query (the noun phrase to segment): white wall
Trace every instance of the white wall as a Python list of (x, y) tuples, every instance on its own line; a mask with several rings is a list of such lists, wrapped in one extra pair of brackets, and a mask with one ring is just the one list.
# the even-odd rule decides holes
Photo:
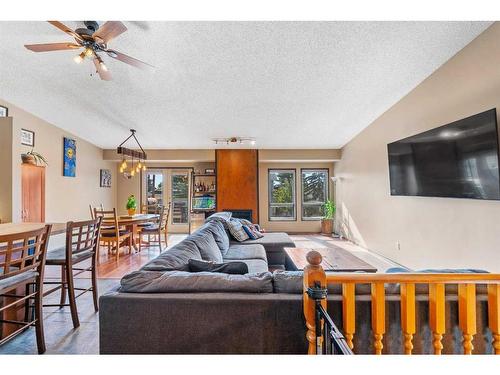
[[(387, 143), (496, 107), (500, 110), (500, 24), (496, 23), (488, 29), (363, 131), (343, 148), (341, 161), (335, 164), (335, 173), (340, 179), (337, 185), (338, 218), (345, 234), (355, 242), (412, 268), (447, 267), (477, 267), (500, 273), (500, 201), (442, 198), (390, 196), (389, 184)], [(400, 251), (395, 245), (400, 242)]]

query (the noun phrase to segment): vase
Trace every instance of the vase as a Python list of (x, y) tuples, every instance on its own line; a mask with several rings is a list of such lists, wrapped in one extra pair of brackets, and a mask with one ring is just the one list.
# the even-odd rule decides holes
[(134, 208), (129, 208), (131, 209), (127, 209), (129, 217), (130, 216), (131, 216), (135, 215), (136, 211), (136, 209)]

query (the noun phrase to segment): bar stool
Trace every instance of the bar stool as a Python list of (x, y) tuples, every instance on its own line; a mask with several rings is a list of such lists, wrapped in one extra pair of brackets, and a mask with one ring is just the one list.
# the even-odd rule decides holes
[[(48, 241), (52, 225), (47, 225), (41, 229), (13, 234), (0, 236), (0, 297), (16, 299), (0, 307), (0, 314), (24, 301), (26, 310), (24, 321), (5, 319), (0, 319), (0, 323), (8, 323), (22, 326), (1, 340), (0, 345), (22, 332), (34, 324), (36, 333), (38, 353), (43, 354), (46, 350), (44, 335), (42, 302), (43, 296), (43, 280)], [(34, 319), (30, 321), (28, 312), (29, 302), (34, 300)], [(25, 287), (26, 295), (18, 295), (15, 290), (20, 287)], [(30, 289), (30, 285), (34, 285), (34, 289)]]
[[(99, 244), (99, 237), (102, 219), (101, 217), (94, 220), (75, 222), (68, 222), (66, 232), (66, 246), (47, 253), (46, 261), (46, 265), (61, 266), (61, 281), (51, 282), (44, 282), (44, 284), (57, 284), (58, 286), (45, 292), (44, 296), (48, 295), (60, 289), (61, 289), (60, 304), (44, 304), (43, 307), (57, 307), (70, 306), (71, 314), (74, 328), (78, 328), (80, 324), (77, 310), (76, 299), (88, 291), (92, 291), (93, 297), (94, 308), (97, 313), (98, 309), (98, 299), (96, 262)], [(84, 272), (91, 272), (91, 286), (87, 288), (76, 288), (74, 285), (74, 277)], [(91, 260), (91, 266), (82, 268), (76, 268), (72, 266), (89, 259)], [(66, 288), (67, 290), (70, 304), (66, 304)], [(82, 292), (75, 296), (75, 290)]]

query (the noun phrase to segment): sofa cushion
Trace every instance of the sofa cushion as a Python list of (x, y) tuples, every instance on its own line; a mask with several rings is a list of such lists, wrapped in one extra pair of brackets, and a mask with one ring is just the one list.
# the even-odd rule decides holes
[(224, 221), (228, 221), (230, 220), (232, 216), (232, 212), (216, 212), (208, 217), (205, 221), (206, 222), (208, 222), (214, 220)]
[(124, 276), (121, 280), (121, 287), (120, 292), (135, 293), (183, 293), (230, 292), (261, 293), (272, 293), (273, 289), (272, 284), (272, 275), (269, 271), (255, 274), (237, 275), (232, 275), (220, 273), (201, 272), (197, 273), (178, 271), (161, 272), (155, 271), (136, 271)]
[(232, 274), (245, 274), (249, 273), (248, 265), (246, 263), (239, 261), (234, 261), (226, 263), (218, 263), (202, 260), (190, 259), (188, 263), (190, 272), (214, 272)]
[[(244, 241), (244, 245), (251, 244), (259, 244), (264, 246), (266, 252), (283, 252), (284, 247), (295, 247), (295, 244), (288, 235), (287, 233), (281, 233), (264, 233), (264, 237), (254, 240), (248, 240)], [(237, 243), (235, 240), (231, 243)]]
[(141, 270), (156, 271), (186, 270), (188, 270), (188, 259), (202, 259), (200, 251), (194, 241), (187, 237), (186, 239), (164, 252), (154, 259), (149, 262), (141, 268)]
[(223, 256), (228, 252), (229, 246), (229, 238), (225, 228), (223, 224), (220, 220), (213, 220), (207, 222), (194, 233), (200, 231), (209, 230), (212, 234)]
[[(243, 259), (238, 261), (243, 262), (247, 265), (248, 269), (248, 274), (252, 274), (266, 272), (269, 270), (267, 261), (260, 259)], [(228, 261), (233, 263), (233, 260)]]
[(222, 263), (223, 259), (222, 254), (217, 244), (211, 231), (207, 227), (197, 231), (188, 237), (188, 239), (192, 240), (197, 246), (200, 252), (201, 256), (203, 260), (213, 261), (218, 263)]
[(259, 259), (263, 260), (267, 262), (266, 253), (264, 247), (261, 245), (256, 244), (250, 245), (234, 244), (230, 246), (228, 251), (224, 257), (224, 260), (236, 260), (255, 259)]

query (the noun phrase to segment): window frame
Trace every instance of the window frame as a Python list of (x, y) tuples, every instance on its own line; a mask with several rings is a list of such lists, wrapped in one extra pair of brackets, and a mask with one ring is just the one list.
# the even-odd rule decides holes
[[(296, 176), (297, 172), (295, 168), (269, 168), (267, 176), (268, 200), (268, 222), (297, 222), (297, 180)], [(272, 172), (278, 172), (292, 173), (293, 177), (292, 192), (293, 203), (291, 203), (293, 208), (293, 218), (279, 217), (275, 217), (271, 216), (272, 197), (272, 193), (271, 180), (270, 176)]]
[(304, 182), (303, 172), (326, 172), (326, 200), (330, 200), (330, 179), (329, 172), (330, 172), (329, 168), (301, 168), (300, 171), (301, 205), (301, 221), (320, 221), (323, 217), (304, 217), (304, 208), (311, 204), (309, 204), (304, 202), (304, 187), (303, 180)]

